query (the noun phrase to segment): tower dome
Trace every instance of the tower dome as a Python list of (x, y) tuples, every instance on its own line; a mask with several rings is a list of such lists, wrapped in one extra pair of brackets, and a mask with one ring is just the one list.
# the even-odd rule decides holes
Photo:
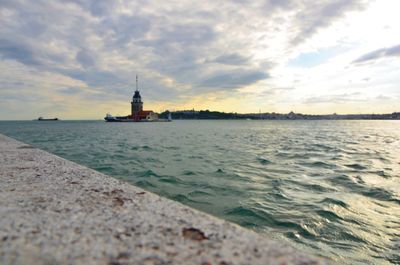
[(137, 90), (134, 92), (133, 99), (133, 100), (137, 99), (141, 99), (141, 96), (139, 90)]

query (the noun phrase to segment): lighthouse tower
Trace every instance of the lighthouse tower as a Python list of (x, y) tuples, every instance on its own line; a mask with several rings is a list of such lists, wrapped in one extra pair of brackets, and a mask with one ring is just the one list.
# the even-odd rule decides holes
[(142, 102), (140, 93), (138, 89), (138, 77), (136, 74), (136, 89), (133, 96), (131, 104), (131, 113), (132, 117), (136, 120), (140, 118), (139, 117), (141, 113), (143, 110), (143, 102)]

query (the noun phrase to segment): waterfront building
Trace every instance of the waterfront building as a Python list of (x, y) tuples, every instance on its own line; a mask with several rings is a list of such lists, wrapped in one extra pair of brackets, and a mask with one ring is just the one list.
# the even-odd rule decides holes
[(132, 98), (131, 105), (131, 114), (129, 118), (132, 119), (136, 121), (147, 120), (156, 120), (158, 119), (158, 115), (156, 113), (151, 110), (143, 110), (143, 103), (138, 87), (138, 76), (136, 76), (136, 89)]
[(138, 77), (136, 74), (136, 89), (132, 98), (131, 105), (131, 114), (127, 116), (117, 117), (115, 117), (109, 114), (106, 115), (105, 120), (110, 122), (121, 121), (129, 121), (133, 122), (148, 121), (162, 121), (158, 119), (158, 114), (151, 110), (143, 110), (143, 102), (139, 91), (138, 84)]

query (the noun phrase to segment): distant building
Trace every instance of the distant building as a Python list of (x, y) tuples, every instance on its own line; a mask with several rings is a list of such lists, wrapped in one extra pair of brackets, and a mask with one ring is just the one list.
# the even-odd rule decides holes
[(289, 112), (287, 116), (288, 118), (289, 119), (295, 119), (297, 115), (292, 111), (290, 113)]
[(136, 79), (136, 89), (132, 98), (131, 107), (131, 114), (128, 119), (132, 119), (136, 121), (139, 121), (147, 119), (148, 120), (156, 120), (158, 119), (158, 115), (154, 112), (151, 110), (143, 110), (143, 104), (140, 93), (138, 89), (137, 83), (137, 76)]
[[(108, 122), (129, 122), (152, 121), (164, 121), (158, 119), (158, 115), (154, 112), (151, 110), (143, 110), (143, 104), (141, 96), (138, 87), (138, 78), (136, 75), (136, 89), (132, 98), (131, 105), (131, 114), (127, 116), (119, 116), (115, 117), (108, 113), (104, 119)], [(163, 120), (166, 121), (170, 121), (170, 119), (168, 120)]]

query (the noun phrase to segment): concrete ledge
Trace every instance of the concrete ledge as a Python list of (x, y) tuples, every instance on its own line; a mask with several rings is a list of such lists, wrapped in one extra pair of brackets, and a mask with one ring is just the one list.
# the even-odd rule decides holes
[(17, 141), (0, 134), (0, 264), (196, 264), (200, 265), (253, 264), (275, 264), (280, 265), (299, 264), (333, 264), (333, 262), (307, 254), (277, 242), (269, 240), (255, 233), (228, 222), (213, 217), (100, 173)]

